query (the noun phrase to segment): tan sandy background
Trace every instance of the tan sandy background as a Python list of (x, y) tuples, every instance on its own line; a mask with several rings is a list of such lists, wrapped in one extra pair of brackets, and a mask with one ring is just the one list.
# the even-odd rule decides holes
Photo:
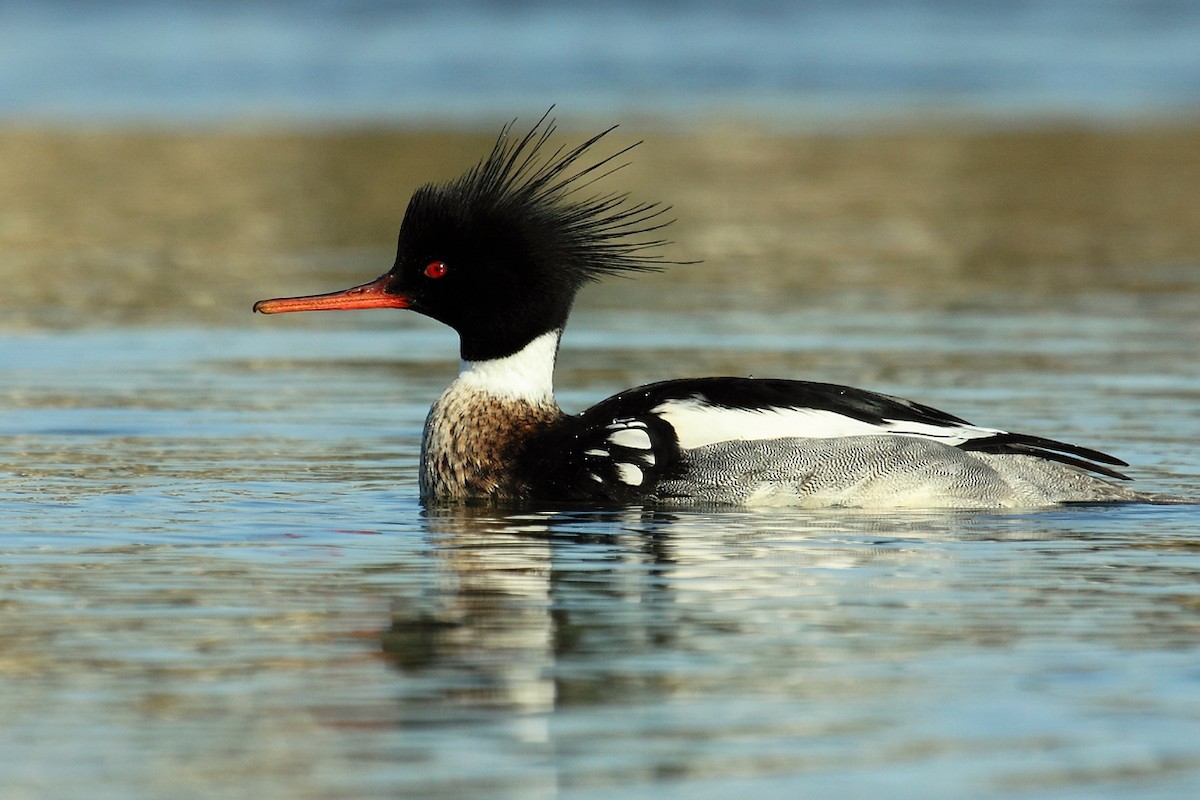
[[(673, 205), (670, 258), (702, 261), (638, 283), (640, 292), (685, 284), (704, 293), (746, 291), (808, 299), (844, 289), (883, 290), (946, 302), (984, 302), (991, 291), (1046, 298), (1081, 292), (1200, 294), (1200, 123), (1178, 122), (1100, 130), (1047, 124), (1011, 130), (953, 127), (789, 134), (724, 125), (693, 132), (622, 128), (612, 138), (614, 147), (642, 138), (628, 165), (601, 187)], [(489, 149), (493, 133), (389, 129), (344, 131), (124, 131), (9, 129), (0, 133), (0, 328), (102, 323), (234, 324), (248, 322), (248, 305), (260, 297), (331, 289), (385, 272), (408, 194), (421, 183), (454, 177)], [(591, 132), (567, 128), (567, 141)]]

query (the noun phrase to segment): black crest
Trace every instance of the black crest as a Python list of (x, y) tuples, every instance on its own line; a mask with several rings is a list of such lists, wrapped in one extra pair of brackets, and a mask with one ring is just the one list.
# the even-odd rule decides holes
[(449, 222), (456, 229), (503, 242), (504, 246), (530, 254), (559, 274), (553, 277), (577, 284), (596, 280), (610, 274), (659, 270), (666, 262), (655, 251), (667, 241), (650, 235), (672, 222), (662, 216), (670, 209), (655, 203), (631, 203), (627, 193), (584, 194), (585, 188), (626, 165), (618, 160), (641, 142), (594, 159), (587, 158), (595, 145), (618, 126), (610, 127), (572, 148), (551, 145), (556, 126), (549, 110), (525, 135), (513, 135), (515, 120), (504, 127), (490, 154), (459, 178), (442, 185), (425, 186), (413, 195), (405, 221), (419, 230), (426, 219), (436, 229)]

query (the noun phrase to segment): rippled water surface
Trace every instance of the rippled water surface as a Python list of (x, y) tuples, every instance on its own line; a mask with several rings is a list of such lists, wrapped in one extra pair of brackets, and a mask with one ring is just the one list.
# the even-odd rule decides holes
[[(1014, 513), (585, 510), (421, 510), (414, 475), (424, 410), (455, 370), (450, 333), (384, 313), (345, 318), (258, 319), (236, 328), (131, 327), (4, 334), (0, 342), (0, 677), (0, 797), (616, 797), (1189, 797), (1200, 789), (1200, 506), (1070, 507)], [(977, 421), (1065, 438), (1122, 454), (1145, 489), (1195, 495), (1199, 481), (1200, 324), (1187, 301), (1143, 296), (1135, 306), (1102, 296), (1067, 309), (879, 311), (868, 304), (762, 313), (745, 304), (710, 312), (581, 310), (563, 345), (559, 399), (572, 410), (632, 383), (674, 375), (745, 371), (855, 383), (929, 402)]]

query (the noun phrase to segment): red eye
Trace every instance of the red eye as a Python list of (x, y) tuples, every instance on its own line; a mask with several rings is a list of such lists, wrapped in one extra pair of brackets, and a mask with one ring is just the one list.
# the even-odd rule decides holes
[(447, 272), (447, 266), (444, 262), (438, 261), (433, 261), (426, 266), (423, 272), (425, 276), (431, 279), (438, 279), (443, 277)]

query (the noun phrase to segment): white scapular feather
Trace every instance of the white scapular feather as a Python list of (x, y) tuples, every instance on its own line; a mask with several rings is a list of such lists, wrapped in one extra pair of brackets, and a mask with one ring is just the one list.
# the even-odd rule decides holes
[(879, 423), (870, 423), (827, 410), (786, 407), (763, 409), (736, 409), (711, 405), (694, 398), (686, 400), (669, 400), (655, 407), (652, 411), (673, 426), (682, 449), (692, 449), (715, 443), (740, 440), (759, 440), (789, 438), (832, 438), (868, 435), (902, 435), (936, 440), (953, 447), (968, 440), (999, 434), (999, 430), (965, 425), (943, 426), (911, 421), (884, 420)]

